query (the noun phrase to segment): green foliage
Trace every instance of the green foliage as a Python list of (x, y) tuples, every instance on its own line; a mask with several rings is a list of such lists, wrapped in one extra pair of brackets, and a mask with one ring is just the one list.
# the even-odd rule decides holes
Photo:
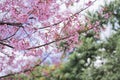
[[(59, 74), (60, 78), (55, 80), (120, 80), (120, 75), (119, 77), (120, 71), (120, 63), (119, 65), (120, 59), (120, 28), (119, 30), (120, 24), (120, 6), (119, 8), (120, 3), (119, 0), (115, 0), (109, 4), (105, 3), (105, 5), (101, 7), (105, 10), (100, 15), (98, 10), (95, 14), (88, 12), (88, 17), (90, 18), (91, 22), (92, 23), (96, 23), (94, 22), (99, 21), (100, 23), (100, 27), (103, 27), (104, 25), (111, 24), (113, 29), (115, 32), (111, 37), (106, 39), (106, 41), (101, 41), (99, 40), (100, 43), (97, 43), (99, 42), (95, 40), (94, 35), (90, 35), (91, 33), (86, 34), (91, 36), (82, 36), (79, 38), (83, 41), (81, 45), (70, 55), (69, 60), (64, 66)], [(99, 56), (101, 60), (102, 61), (103, 61), (99, 67), (96, 67), (94, 64), (95, 61), (97, 56)], [(110, 17), (107, 19), (104, 17), (102, 16), (106, 14), (106, 13), (110, 13)], [(117, 24), (118, 26), (115, 25)]]
[(91, 72), (94, 72), (90, 74), (92, 75), (90, 76), (94, 79), (92, 80), (120, 80), (120, 75), (119, 77), (120, 71), (120, 63), (119, 65), (120, 59), (120, 34), (119, 36), (120, 31), (117, 32), (117, 33), (110, 37), (107, 41), (107, 42), (102, 43), (101, 49), (102, 48), (106, 49), (105, 50), (100, 52), (102, 52), (101, 58), (107, 59), (106, 60), (105, 64), (104, 64), (98, 68), (91, 68)]
[[(86, 35), (82, 35), (80, 36), (80, 40), (82, 40), (82, 42), (80, 46), (69, 56), (69, 61), (63, 64), (63, 67), (56, 71), (55, 74), (53, 71), (52, 79), (50, 80), (120, 80), (120, 75), (119, 77), (120, 71), (120, 63), (119, 65), (120, 59), (120, 32), (119, 27), (116, 26), (115, 24), (116, 24), (120, 25), (120, 6), (119, 8), (120, 3), (119, 0), (115, 0), (109, 4), (105, 3), (105, 5), (101, 7), (104, 9), (102, 13), (101, 14), (98, 10), (96, 13), (88, 13), (89, 17), (91, 21), (91, 23), (96, 23), (96, 21), (99, 21), (100, 23), (100, 27), (104, 27), (104, 25), (111, 24), (114, 31), (115, 29), (116, 33), (114, 34), (104, 42), (100, 41), (101, 40), (96, 40), (95, 35), (95, 33), (91, 32), (86, 33)], [(102, 59), (100, 60), (104, 60), (107, 62), (100, 63), (102, 64), (98, 66), (100, 67), (96, 67), (94, 64), (94, 61), (95, 63), (97, 55), (98, 56)], [(109, 13), (109, 17), (108, 19), (102, 16), (105, 15), (108, 13)], [(97, 42), (99, 41), (100, 43)], [(57, 73), (57, 77), (56, 75)]]
[[(77, 51), (75, 51), (70, 55), (69, 60), (66, 64), (65, 62), (63, 69), (62, 67), (60, 74), (59, 72), (59, 79), (55, 79), (58, 80), (87, 80), (87, 77), (86, 79), (85, 74), (87, 75), (89, 73), (85, 73), (88, 72), (85, 70), (89, 70), (89, 67), (93, 65), (94, 63), (92, 62), (96, 60), (97, 51), (99, 46), (100, 45), (96, 44), (96, 42), (95, 38), (91, 35), (93, 33), (91, 32), (89, 33), (85, 36), (82, 36), (82, 34), (80, 40), (81, 40), (83, 41), (80, 46), (75, 50)], [(90, 35), (92, 36), (87, 36)]]
[[(120, 71), (120, 63), (119, 65), (120, 59), (120, 32), (119, 30), (109, 38), (107, 39), (108, 40), (100, 43), (99, 44), (96, 40), (95, 41), (93, 37), (82, 37), (83, 42), (80, 46), (80, 47), (77, 48), (76, 51), (72, 52), (74, 53), (70, 55), (69, 60), (64, 66), (61, 70), (61, 72), (59, 74), (60, 78), (55, 80), (120, 80), (120, 75), (119, 77)], [(102, 59), (100, 60), (105, 60), (105, 62), (104, 62), (100, 65), (98, 66), (100, 67), (96, 67), (94, 64), (95, 61), (97, 56), (98, 56)]]

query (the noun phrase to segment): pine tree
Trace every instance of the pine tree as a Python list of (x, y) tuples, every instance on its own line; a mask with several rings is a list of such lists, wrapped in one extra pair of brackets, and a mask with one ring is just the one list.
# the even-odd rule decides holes
[[(120, 63), (119, 65), (120, 59), (120, 23), (120, 6), (119, 8), (120, 3), (119, 0), (114, 0), (114, 1), (109, 3), (108, 5), (106, 2), (104, 6), (102, 6), (102, 11), (103, 12), (97, 11), (94, 13), (88, 12), (88, 13), (87, 17), (90, 19), (91, 23), (95, 23), (97, 20), (100, 24), (99, 27), (103, 29), (106, 27), (103, 25), (108, 25), (108, 24), (112, 26), (112, 30), (116, 33), (114, 33), (108, 38), (106, 38), (106, 41), (101, 41), (101, 40), (97, 38), (96, 40), (95, 35), (93, 32), (88, 32), (87, 34), (80, 37), (80, 38), (83, 42), (81, 44), (70, 56), (68, 62), (64, 64), (64, 66), (60, 72), (59, 77), (60, 78), (55, 80), (120, 80), (120, 75), (119, 77), (120, 71)], [(95, 65), (96, 57), (97, 57), (99, 56), (102, 62), (97, 68)], [(92, 33), (92, 35), (90, 34)]]

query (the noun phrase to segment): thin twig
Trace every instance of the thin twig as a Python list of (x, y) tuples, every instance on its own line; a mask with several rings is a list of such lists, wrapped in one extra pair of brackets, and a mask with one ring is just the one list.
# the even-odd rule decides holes
[(0, 44), (11, 48), (14, 49), (14, 47), (10, 45), (0, 41)]

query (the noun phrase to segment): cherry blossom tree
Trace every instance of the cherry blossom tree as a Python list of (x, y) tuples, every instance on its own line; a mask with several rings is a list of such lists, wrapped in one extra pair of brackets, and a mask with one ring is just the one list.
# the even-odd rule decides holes
[[(93, 0), (89, 0), (83, 4), (83, 6), (79, 8), (80, 9), (76, 11), (72, 11), (70, 8), (76, 4), (81, 2), (81, 0), (2, 0), (0, 3), (0, 54), (0, 78), (11, 75), (17, 74), (23, 72), (31, 71), (34, 67), (38, 66), (45, 61), (45, 60), (49, 55), (61, 52), (61, 50), (66, 51), (68, 51), (74, 48), (75, 44), (79, 43), (78, 39), (80, 34), (87, 31), (91, 29), (97, 31), (97, 25), (99, 25), (99, 22), (93, 23), (94, 24), (89, 24), (89, 19), (85, 18), (83, 22), (83, 20), (81, 12), (82, 12), (91, 6), (96, 0), (92, 1)], [(62, 42), (65, 42), (64, 46), (64, 50), (59, 47)], [(49, 53), (46, 57), (42, 57), (45, 52)], [(61, 10), (61, 6), (64, 6), (65, 10)], [(86, 21), (89, 25), (86, 26)]]

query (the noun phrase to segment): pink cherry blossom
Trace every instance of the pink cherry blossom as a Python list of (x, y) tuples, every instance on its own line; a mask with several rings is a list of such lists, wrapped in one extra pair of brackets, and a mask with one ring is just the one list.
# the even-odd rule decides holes
[[(79, 0), (59, 0), (60, 2), (56, 0), (5, 0), (2, 2), (0, 2), (0, 12), (1, 16), (0, 23), (0, 56), (5, 60), (0, 60), (0, 73), (3, 73), (6, 69), (5, 73), (6, 73), (3, 77), (8, 75), (11, 74), (22, 73), (20, 72), (28, 71), (32, 68), (41, 64), (47, 58), (43, 58), (44, 53), (54, 53), (59, 52), (57, 53), (62, 53), (59, 47), (59, 43), (60, 44), (62, 40), (68, 44), (67, 48), (68, 47), (67, 51), (68, 51), (75, 47), (75, 46), (79, 41), (78, 42), (79, 35), (82, 31), (85, 32), (85, 23), (83, 23), (83, 20), (80, 13), (89, 6), (95, 2), (90, 1), (87, 3), (87, 7), (80, 8), (79, 12), (74, 12), (68, 8), (72, 6), (73, 6), (74, 3), (78, 3), (81, 1)], [(66, 8), (64, 12), (60, 10), (62, 5), (65, 5)], [(90, 25), (93, 27), (87, 27), (88, 30), (91, 29), (96, 25)], [(56, 64), (60, 62), (59, 60), (57, 61), (57, 60), (52, 62)], [(17, 67), (18, 71), (14, 71)], [(108, 15), (105, 15), (106, 18), (108, 18)], [(10, 67), (12, 70), (7, 69)], [(38, 60), (38, 62), (36, 61), (34, 60)], [(94, 28), (94, 29), (98, 29), (96, 28)], [(50, 55), (46, 56), (49, 57), (49, 56)], [(82, 20), (79, 19), (81, 18)], [(90, 21), (85, 21), (88, 22)]]

